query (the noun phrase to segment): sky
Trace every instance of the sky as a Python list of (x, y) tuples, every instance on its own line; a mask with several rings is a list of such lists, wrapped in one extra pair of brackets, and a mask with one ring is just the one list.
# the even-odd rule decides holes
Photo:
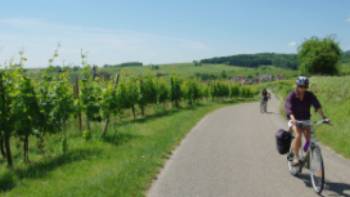
[(304, 40), (313, 36), (323, 37), (332, 36), (339, 42), (343, 50), (350, 50), (350, 0), (295, 0), (291, 1), (271, 0), (191, 0), (76, 0), (0, 0), (0, 66), (13, 61), (18, 61), (18, 52), (23, 51), (28, 60), (26, 67), (46, 67), (59, 42), (59, 56), (54, 63), (68, 65), (79, 65), (81, 49), (86, 53), (88, 63), (101, 65), (106, 64), (114, 64), (131, 61), (139, 61), (149, 64), (184, 62), (211, 57), (247, 53), (268, 52), (295, 53), (298, 47)]

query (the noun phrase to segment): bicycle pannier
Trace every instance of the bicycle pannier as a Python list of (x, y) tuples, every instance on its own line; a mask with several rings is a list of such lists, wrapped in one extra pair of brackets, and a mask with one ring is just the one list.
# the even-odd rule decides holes
[(276, 133), (275, 138), (276, 136), (276, 141), (277, 149), (279, 153), (280, 154), (284, 154), (288, 153), (291, 145), (292, 137), (291, 133), (285, 130), (281, 129), (279, 129)]

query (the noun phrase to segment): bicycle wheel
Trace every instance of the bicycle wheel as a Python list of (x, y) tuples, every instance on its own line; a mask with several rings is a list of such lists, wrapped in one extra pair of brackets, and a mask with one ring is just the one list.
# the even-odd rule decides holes
[(267, 111), (267, 103), (265, 101), (261, 101), (260, 106), (260, 112), (262, 113), (266, 113)]
[(267, 113), (267, 101), (265, 101), (264, 104), (264, 109), (263, 107), (264, 113)]
[(309, 161), (310, 163), (310, 177), (313, 188), (314, 189), (316, 193), (321, 194), (322, 191), (324, 187), (325, 177), (324, 165), (322, 156), (321, 151), (321, 149), (317, 146), (311, 148)]

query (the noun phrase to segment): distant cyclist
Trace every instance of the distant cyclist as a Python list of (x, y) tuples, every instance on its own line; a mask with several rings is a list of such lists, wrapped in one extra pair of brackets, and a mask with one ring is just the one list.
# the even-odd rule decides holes
[(296, 89), (289, 94), (286, 100), (285, 104), (285, 108), (287, 116), (289, 120), (288, 125), (290, 129), (294, 132), (294, 139), (292, 143), (293, 161), (293, 165), (296, 166), (300, 164), (299, 155), (299, 149), (301, 148), (302, 138), (302, 134), (304, 134), (306, 141), (305, 146), (308, 146), (310, 143), (311, 134), (311, 130), (310, 126), (305, 126), (297, 125), (297, 121), (302, 121), (306, 124), (303, 125), (311, 125), (310, 122), (311, 115), (310, 110), (311, 106), (313, 106), (317, 112), (321, 115), (323, 119), (328, 120), (322, 110), (321, 105), (319, 101), (315, 95), (311, 92), (307, 90), (309, 86), (309, 79), (303, 76), (299, 76), (296, 81)]
[(261, 96), (261, 112), (267, 112), (267, 103), (271, 96), (269, 92), (264, 88), (262, 91)]

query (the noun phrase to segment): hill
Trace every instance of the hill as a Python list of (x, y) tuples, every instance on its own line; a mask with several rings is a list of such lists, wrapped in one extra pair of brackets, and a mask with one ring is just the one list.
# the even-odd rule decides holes
[(350, 63), (350, 50), (348, 50), (344, 52), (343, 55), (342, 59), (342, 63)]
[[(205, 59), (201, 59), (201, 63), (208, 64), (225, 64), (237, 66), (254, 68), (262, 66), (273, 65), (278, 67), (296, 69), (298, 66), (298, 59), (297, 54), (292, 54), (272, 53), (259, 53), (255, 54), (242, 54), (227, 56), (217, 57)], [(341, 61), (342, 64), (350, 64), (350, 50), (346, 50), (343, 54)]]
[(246, 67), (256, 67), (269, 65), (273, 65), (279, 67), (289, 68), (296, 69), (298, 65), (297, 56), (296, 54), (290, 54), (268, 53), (258, 53), (256, 54), (243, 54), (228, 56), (221, 57), (217, 57), (206, 59), (201, 60), (201, 63), (214, 64), (226, 64), (239, 66)]

